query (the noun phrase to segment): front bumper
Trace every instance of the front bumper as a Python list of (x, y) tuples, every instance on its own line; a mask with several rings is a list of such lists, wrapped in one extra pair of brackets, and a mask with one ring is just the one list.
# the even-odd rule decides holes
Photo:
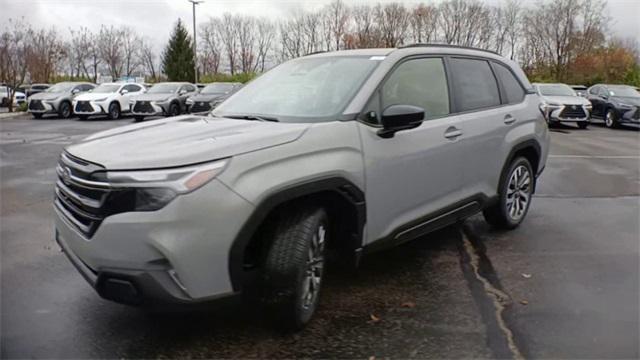
[(41, 100), (29, 100), (28, 102), (27, 111), (30, 113), (44, 114), (49, 113), (53, 113), (57, 112), (57, 107), (59, 103), (50, 102)]
[(137, 101), (130, 105), (132, 115), (137, 116), (162, 116), (168, 113), (168, 109), (169, 103), (165, 104), (159, 104), (152, 101)]
[(68, 215), (56, 206), (55, 211), (56, 240), (78, 270), (102, 297), (119, 302), (136, 304), (143, 303), (190, 303), (206, 301), (233, 294), (229, 270), (229, 254), (232, 244), (245, 220), (250, 216), (255, 207), (215, 179), (203, 187), (191, 193), (178, 196), (164, 208), (151, 212), (132, 212), (116, 214), (105, 218), (92, 236), (88, 238), (74, 226)]
[(562, 106), (555, 108), (551, 110), (548, 116), (552, 121), (569, 122), (589, 122), (590, 120), (591, 109), (583, 105), (562, 105)]
[(74, 113), (80, 115), (94, 115), (107, 114), (109, 103), (108, 101), (101, 102), (89, 101), (73, 101), (73, 105)]
[(629, 123), (640, 124), (640, 107), (635, 107), (635, 108), (623, 110), (621, 113), (620, 119), (619, 121), (623, 123)]

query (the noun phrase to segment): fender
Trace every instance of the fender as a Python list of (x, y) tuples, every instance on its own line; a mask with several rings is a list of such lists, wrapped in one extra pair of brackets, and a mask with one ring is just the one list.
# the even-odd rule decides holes
[(305, 181), (284, 187), (273, 192), (257, 205), (253, 213), (244, 224), (233, 243), (229, 255), (229, 272), (232, 285), (234, 291), (240, 291), (244, 280), (244, 271), (243, 266), (245, 251), (255, 232), (274, 208), (288, 201), (321, 192), (330, 191), (337, 193), (350, 203), (356, 211), (357, 227), (355, 248), (361, 247), (363, 238), (362, 234), (366, 218), (365, 196), (362, 190), (345, 178), (339, 177), (327, 177)]
[[(534, 169), (536, 179), (541, 172), (542, 169), (539, 168), (539, 164), (541, 155), (541, 149), (540, 145), (537, 140), (533, 139), (529, 139), (519, 143), (513, 147), (506, 158), (500, 173), (501, 177), (500, 183), (497, 189), (500, 189), (502, 185), (502, 176), (509, 166), (513, 160), (517, 152), (522, 150), (526, 148), (533, 148), (536, 153), (538, 160), (538, 164), (531, 164)], [(536, 181), (534, 181), (534, 186), (533, 191), (535, 194), (536, 186)]]

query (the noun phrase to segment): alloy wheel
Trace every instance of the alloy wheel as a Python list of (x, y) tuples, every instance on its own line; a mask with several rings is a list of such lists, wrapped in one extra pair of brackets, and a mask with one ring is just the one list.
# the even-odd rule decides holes
[(506, 202), (507, 212), (510, 218), (517, 221), (524, 215), (530, 200), (532, 189), (531, 175), (527, 167), (520, 165), (515, 168), (510, 177), (507, 190)]
[(321, 224), (314, 235), (308, 250), (307, 265), (305, 272), (305, 276), (303, 280), (302, 289), (302, 306), (306, 309), (310, 308), (315, 302), (319, 292), (323, 273), (324, 263), (324, 253), (326, 228)]
[(605, 119), (605, 125), (610, 128), (613, 127), (613, 113), (610, 111), (609, 110), (606, 114)]

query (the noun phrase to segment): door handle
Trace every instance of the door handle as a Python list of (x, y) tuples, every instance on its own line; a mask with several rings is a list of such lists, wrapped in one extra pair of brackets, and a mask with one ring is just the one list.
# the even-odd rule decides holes
[(508, 114), (504, 118), (504, 123), (507, 124), (511, 124), (515, 122), (516, 120), (516, 118)]
[(447, 129), (444, 134), (444, 137), (448, 139), (453, 140), (457, 138), (463, 134), (462, 130), (461, 130), (453, 126), (448, 128)]

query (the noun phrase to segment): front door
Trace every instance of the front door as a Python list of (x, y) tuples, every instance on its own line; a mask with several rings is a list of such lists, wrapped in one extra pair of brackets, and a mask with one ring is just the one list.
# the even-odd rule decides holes
[[(420, 224), (423, 219), (427, 219), (435, 212), (460, 200), (461, 186), (463, 178), (461, 163), (462, 149), (460, 145), (460, 132), (456, 123), (457, 116), (450, 116), (450, 103), (443, 59), (436, 57), (428, 57), (407, 60), (398, 65), (382, 85), (367, 107), (367, 119), (359, 124), (365, 158), (365, 167), (367, 202), (367, 230), (366, 243), (396, 235)], [(425, 110), (425, 120), (418, 128), (397, 132), (393, 138), (383, 138), (377, 135), (382, 109), (395, 104), (419, 106)]]

